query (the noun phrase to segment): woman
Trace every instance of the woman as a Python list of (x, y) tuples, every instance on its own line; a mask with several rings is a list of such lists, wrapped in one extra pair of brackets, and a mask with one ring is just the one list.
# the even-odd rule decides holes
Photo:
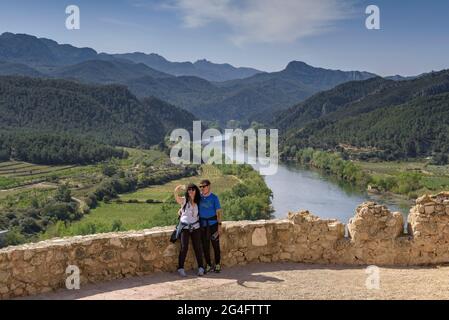
[(179, 212), (180, 218), (180, 225), (177, 227), (180, 228), (181, 250), (179, 255), (178, 272), (180, 276), (185, 277), (187, 276), (184, 269), (184, 265), (188, 250), (189, 240), (191, 237), (198, 266), (198, 276), (203, 276), (204, 272), (202, 252), (201, 241), (201, 235), (199, 217), (199, 205), (201, 197), (199, 189), (195, 184), (189, 184), (184, 197), (179, 196), (178, 192), (186, 187), (180, 185), (176, 187), (174, 193), (177, 203), (181, 205), (181, 208)]

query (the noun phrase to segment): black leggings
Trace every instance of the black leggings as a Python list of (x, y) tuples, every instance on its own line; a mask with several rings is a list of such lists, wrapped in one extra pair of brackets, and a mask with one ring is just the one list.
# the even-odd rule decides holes
[(190, 237), (192, 240), (193, 246), (198, 266), (198, 268), (203, 267), (203, 261), (201, 243), (201, 233), (200, 229), (196, 229), (191, 232), (188, 230), (183, 230), (180, 237), (181, 241), (181, 250), (179, 256), (178, 265), (178, 269), (183, 269), (186, 258), (188, 251)]
[(218, 224), (213, 224), (215, 225), (209, 226), (210, 231), (208, 234), (207, 227), (202, 227), (201, 230), (201, 238), (202, 238), (204, 254), (206, 262), (208, 265), (212, 266), (210, 252), (210, 243), (212, 243), (213, 250), (214, 252), (215, 264), (220, 264), (221, 256), (220, 249), (219, 236), (216, 240), (212, 240), (211, 237), (218, 229)]

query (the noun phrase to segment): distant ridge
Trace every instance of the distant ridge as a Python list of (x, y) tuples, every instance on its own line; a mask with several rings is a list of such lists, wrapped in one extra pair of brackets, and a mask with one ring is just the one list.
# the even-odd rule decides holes
[(194, 63), (186, 62), (171, 62), (159, 55), (138, 53), (111, 55), (103, 53), (99, 54), (91, 48), (79, 48), (69, 45), (62, 45), (52, 40), (21, 34), (4, 33), (0, 37), (0, 61), (6, 62), (0, 68), (0, 74), (7, 74), (74, 80), (90, 84), (120, 84), (128, 87), (131, 92), (139, 98), (153, 96), (189, 111), (201, 119), (218, 121), (223, 124), (230, 120), (238, 120), (244, 127), (254, 121), (268, 122), (273, 119), (274, 114), (300, 102), (321, 91), (330, 89), (345, 82), (365, 80), (377, 76), (369, 72), (331, 70), (314, 67), (300, 61), (291, 61), (284, 70), (268, 73), (249, 68), (236, 68), (228, 64), (215, 64), (206, 60), (199, 60)]
[(138, 63), (143, 63), (154, 69), (176, 76), (193, 76), (202, 78), (210, 81), (217, 82), (247, 78), (263, 72), (255, 69), (242, 67), (237, 68), (229, 64), (219, 64), (213, 63), (205, 59), (196, 61), (195, 63), (187, 62), (171, 62), (156, 53), (148, 54), (137, 52), (136, 53), (118, 54), (112, 55), (117, 58), (123, 58)]

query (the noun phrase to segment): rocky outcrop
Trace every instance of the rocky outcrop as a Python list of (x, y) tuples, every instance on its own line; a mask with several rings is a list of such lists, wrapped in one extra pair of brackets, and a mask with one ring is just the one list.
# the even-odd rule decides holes
[[(307, 263), (361, 265), (415, 265), (449, 263), (449, 193), (442, 193), (435, 196), (425, 196), (418, 199), (408, 218), (408, 233), (404, 233), (403, 217), (399, 212), (392, 213), (386, 207), (370, 202), (364, 203), (357, 208), (355, 216), (348, 224), (348, 236), (345, 236), (345, 225), (337, 220), (321, 220), (307, 211), (296, 213), (289, 213), (288, 219), (283, 220), (224, 222), (221, 238), (222, 258), (224, 267), (246, 264), (252, 262), (274, 262), (285, 261)], [(168, 227), (133, 232), (112, 233), (52, 240), (0, 250), (0, 298), (9, 298), (42, 293), (65, 287), (68, 275), (66, 271), (69, 266), (74, 266), (79, 269), (81, 285), (126, 277), (138, 276), (159, 272), (171, 272), (176, 270), (179, 243), (172, 244), (169, 240), (173, 227)], [(193, 254), (191, 251), (185, 268), (194, 268)]]
[(403, 215), (399, 212), (391, 213), (386, 206), (378, 205), (372, 202), (362, 204), (357, 208), (355, 217), (351, 219), (348, 225), (348, 228), (350, 235), (354, 242), (358, 243), (366, 241), (379, 240), (388, 240), (395, 239), (403, 233), (404, 226)]

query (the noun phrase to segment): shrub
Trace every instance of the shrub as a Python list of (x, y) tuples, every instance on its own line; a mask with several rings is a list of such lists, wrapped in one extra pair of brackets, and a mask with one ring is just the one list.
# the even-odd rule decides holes
[(36, 221), (36, 220), (30, 217), (29, 217), (22, 219), (20, 222), (20, 228), (21, 232), (29, 235), (37, 233), (41, 231), (43, 229), (42, 228)]
[(58, 202), (54, 202), (49, 204), (43, 208), (42, 213), (43, 216), (46, 216), (53, 220), (70, 221), (73, 216), (72, 214), (74, 214), (76, 210), (76, 208), (74, 204), (62, 203)]
[(102, 169), (102, 173), (106, 176), (110, 177), (114, 176), (117, 172), (117, 167), (113, 165), (109, 164), (105, 164)]
[(67, 185), (63, 185), (58, 187), (56, 194), (54, 197), (55, 201), (60, 202), (64, 202), (68, 203), (71, 202), (71, 191)]
[(26, 242), (26, 238), (25, 236), (21, 234), (20, 230), (18, 228), (14, 228), (10, 230), (9, 231), (4, 237), (4, 238), (3, 242), (4, 246), (13, 246), (22, 244)]
[(123, 224), (121, 220), (114, 220), (114, 222), (113, 222), (111, 231), (113, 232), (124, 231)]

